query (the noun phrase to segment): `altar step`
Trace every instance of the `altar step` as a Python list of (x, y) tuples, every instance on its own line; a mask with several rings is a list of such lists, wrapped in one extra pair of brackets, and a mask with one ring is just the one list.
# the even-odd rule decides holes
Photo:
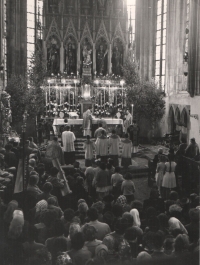
[[(75, 142), (74, 141), (75, 149), (75, 155), (76, 159), (84, 159), (85, 155), (85, 152), (83, 148), (83, 143), (87, 140), (84, 138), (77, 138)], [(91, 140), (95, 142), (96, 139), (95, 138), (91, 138)], [(120, 145), (120, 151), (121, 153), (121, 149), (122, 149)]]

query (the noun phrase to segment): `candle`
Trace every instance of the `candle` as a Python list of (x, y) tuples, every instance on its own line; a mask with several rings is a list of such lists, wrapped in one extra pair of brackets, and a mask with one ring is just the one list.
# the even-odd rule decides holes
[(75, 93), (73, 94), (74, 96), (74, 111), (75, 109)]
[(133, 108), (134, 104), (130, 105), (132, 106), (132, 125), (133, 123)]
[(45, 100), (46, 102), (46, 116), (47, 114), (47, 104), (48, 98), (47, 91), (45, 92), (46, 96)]
[(104, 111), (105, 109), (105, 87), (104, 89)]
[(61, 86), (60, 88), (60, 106), (61, 104)]

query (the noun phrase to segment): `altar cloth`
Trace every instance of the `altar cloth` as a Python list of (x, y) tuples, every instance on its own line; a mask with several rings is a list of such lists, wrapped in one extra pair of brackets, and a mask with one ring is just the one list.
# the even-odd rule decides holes
[[(54, 119), (53, 126), (55, 136), (56, 135), (58, 134), (56, 126), (57, 128), (57, 126), (68, 125), (72, 126), (75, 125), (81, 125), (81, 127), (83, 123), (83, 119), (68, 119), (68, 122), (66, 123), (65, 124), (64, 119), (56, 118), (58, 119)], [(123, 125), (123, 121), (124, 120), (120, 119), (104, 118), (103, 119), (106, 123), (108, 125)], [(96, 119), (92, 119), (92, 124), (96, 124), (100, 123), (101, 119), (95, 118)]]

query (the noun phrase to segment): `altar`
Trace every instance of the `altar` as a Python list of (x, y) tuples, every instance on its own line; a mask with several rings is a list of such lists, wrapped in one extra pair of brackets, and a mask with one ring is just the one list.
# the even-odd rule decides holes
[[(68, 120), (65, 124), (64, 119), (55, 118), (53, 124), (54, 134), (57, 136), (61, 136), (62, 129), (65, 125), (69, 125), (71, 127), (71, 131), (72, 131), (75, 133), (76, 137), (83, 137), (83, 129), (82, 127), (83, 123), (83, 119), (68, 119)], [(122, 136), (123, 130), (123, 121), (122, 119), (108, 118), (101, 119), (97, 118), (94, 118), (92, 121), (92, 136), (94, 135), (94, 131), (98, 128), (98, 124), (102, 122), (103, 120), (103, 123), (106, 123), (106, 129), (108, 133), (111, 133), (112, 130), (115, 129), (118, 135), (121, 136)]]

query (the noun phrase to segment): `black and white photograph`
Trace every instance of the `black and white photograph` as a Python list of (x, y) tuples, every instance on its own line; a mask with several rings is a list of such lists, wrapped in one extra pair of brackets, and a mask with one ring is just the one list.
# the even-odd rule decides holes
[(200, 0), (0, 0), (0, 265), (198, 265), (200, 248), (200, 48)]

